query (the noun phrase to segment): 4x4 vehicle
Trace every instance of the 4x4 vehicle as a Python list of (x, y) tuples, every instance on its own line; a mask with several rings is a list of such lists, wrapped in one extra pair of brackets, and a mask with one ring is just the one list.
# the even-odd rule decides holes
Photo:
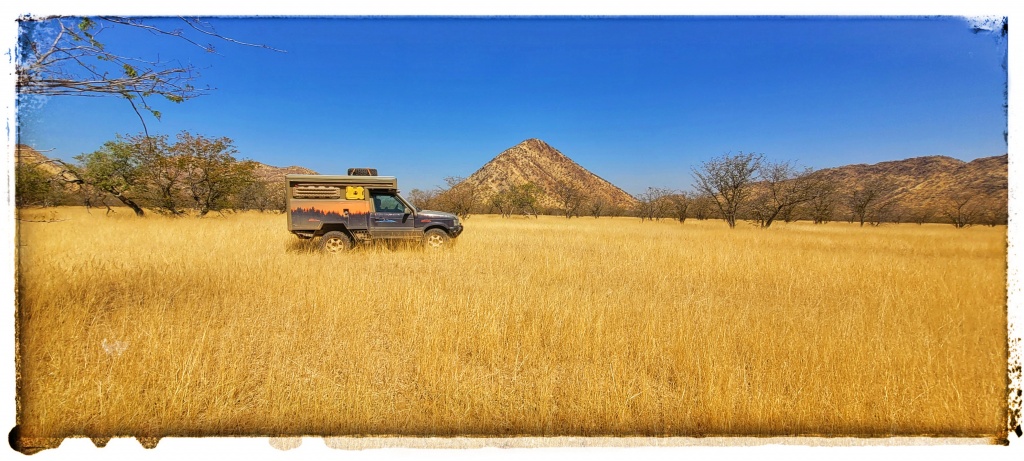
[(381, 239), (421, 240), (427, 248), (441, 248), (453, 244), (452, 240), (460, 235), (463, 229), (458, 217), (451, 213), (418, 209), (399, 195), (396, 177), (376, 176), (376, 169), (349, 169), (349, 175), (286, 175), (287, 190), (288, 230), (300, 238), (307, 239), (319, 237), (319, 249), (332, 253), (345, 252), (357, 243)]

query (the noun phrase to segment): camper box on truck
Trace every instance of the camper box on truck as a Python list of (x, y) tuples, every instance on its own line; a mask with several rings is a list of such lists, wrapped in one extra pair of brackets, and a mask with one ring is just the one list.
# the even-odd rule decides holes
[(429, 248), (447, 247), (463, 230), (458, 218), (450, 213), (417, 209), (399, 194), (396, 177), (387, 176), (365, 175), (365, 173), (376, 173), (375, 169), (359, 169), (356, 175), (287, 175), (286, 205), (288, 212), (288, 230), (302, 239), (319, 238), (318, 247), (325, 251), (335, 253), (344, 251), (359, 243), (377, 239), (419, 239)]

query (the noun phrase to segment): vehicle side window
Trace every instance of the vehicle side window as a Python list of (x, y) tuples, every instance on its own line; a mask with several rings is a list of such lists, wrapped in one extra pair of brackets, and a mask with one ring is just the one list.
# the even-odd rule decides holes
[(394, 195), (388, 194), (376, 194), (375, 192), (372, 196), (376, 212), (393, 212), (402, 213), (406, 210), (404, 204), (397, 199)]

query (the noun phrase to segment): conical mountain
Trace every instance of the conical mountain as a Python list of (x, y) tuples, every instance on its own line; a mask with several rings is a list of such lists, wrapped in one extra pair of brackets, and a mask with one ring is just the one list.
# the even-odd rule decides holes
[(540, 199), (541, 207), (557, 207), (555, 189), (561, 184), (569, 184), (582, 191), (587, 200), (601, 200), (610, 206), (628, 208), (636, 203), (636, 199), (621, 189), (584, 168), (556, 149), (539, 139), (528, 139), (501, 153), (466, 179), (463, 183), (479, 187), (485, 201), (494, 194), (513, 185), (532, 183), (545, 192)]

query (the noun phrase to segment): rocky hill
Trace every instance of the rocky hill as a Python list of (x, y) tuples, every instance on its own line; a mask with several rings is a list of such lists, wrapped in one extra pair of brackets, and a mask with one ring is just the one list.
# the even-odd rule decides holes
[(1008, 155), (981, 158), (968, 162), (944, 156), (927, 156), (867, 165), (857, 164), (821, 170), (815, 174), (835, 184), (840, 192), (853, 190), (873, 181), (883, 180), (888, 183), (889, 191), (883, 199), (893, 200), (906, 210), (923, 209), (940, 210), (946, 207), (951, 197), (960, 194), (971, 195), (979, 203), (983, 203), (990, 208), (1006, 208), (1008, 193)]
[(502, 152), (464, 180), (464, 184), (474, 185), (481, 188), (484, 202), (492, 195), (509, 186), (533, 183), (544, 193), (540, 199), (540, 206), (545, 207), (556, 207), (555, 191), (559, 183), (572, 185), (585, 193), (589, 200), (601, 199), (605, 203), (627, 209), (636, 203), (636, 199), (621, 189), (589, 171), (540, 139), (528, 139)]
[(284, 182), (285, 175), (290, 174), (320, 174), (313, 170), (299, 166), (277, 167), (258, 162), (254, 162), (256, 166), (255, 172), (258, 178), (267, 182)]
[(17, 166), (30, 166), (38, 169), (49, 175), (59, 175), (66, 170), (60, 163), (49, 158), (39, 152), (33, 148), (29, 146), (18, 144), (16, 147), (16, 152), (15, 161)]

